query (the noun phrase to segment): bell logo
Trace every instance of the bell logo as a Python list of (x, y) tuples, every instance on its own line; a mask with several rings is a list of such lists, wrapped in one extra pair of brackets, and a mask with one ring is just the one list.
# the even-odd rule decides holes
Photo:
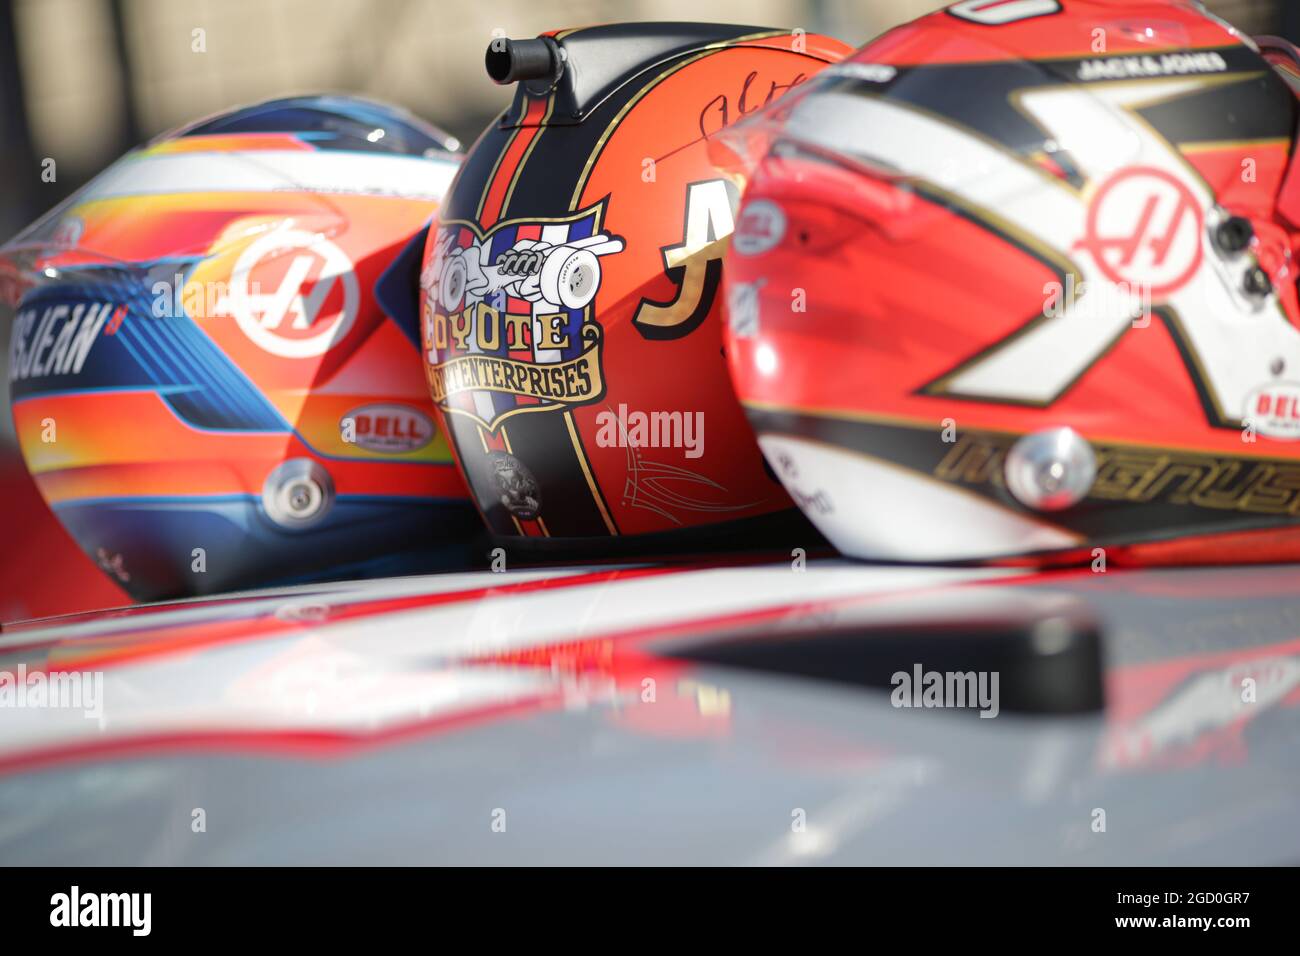
[(394, 404), (373, 404), (360, 407), (347, 413), (342, 421), (353, 421), (354, 442), (357, 446), (370, 451), (389, 453), (400, 453), (416, 450), (428, 444), (434, 437), (435, 427), (430, 417), (411, 407)]
[(1276, 382), (1254, 390), (1246, 400), (1246, 421), (1254, 426), (1258, 433), (1269, 438), (1284, 440), (1300, 440), (1300, 383)]
[(219, 313), (233, 316), (244, 333), (255, 343), (268, 352), (286, 358), (308, 358), (321, 355), (342, 341), (356, 319), (359, 303), (359, 285), (351, 260), (340, 248), (324, 236), (286, 225), (270, 231), (252, 242), (241, 253), (232, 272), (228, 296), (218, 304)]

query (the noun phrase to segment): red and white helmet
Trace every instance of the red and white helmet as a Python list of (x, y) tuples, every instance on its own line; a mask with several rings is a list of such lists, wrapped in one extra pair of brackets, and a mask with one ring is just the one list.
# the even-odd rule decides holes
[(1300, 163), (1293, 161), (1300, 57), (1283, 41), (1252, 41), (1188, 0), (966, 0), (888, 33), (732, 132), (730, 149), (765, 155), (745, 193), (725, 267), (729, 310), (727, 349), (737, 388), (768, 460), (807, 515), (845, 553), (874, 559), (917, 560), (1114, 558), (1152, 562), (1262, 560), (1300, 558), (1300, 320), (1293, 253), (1300, 236)]

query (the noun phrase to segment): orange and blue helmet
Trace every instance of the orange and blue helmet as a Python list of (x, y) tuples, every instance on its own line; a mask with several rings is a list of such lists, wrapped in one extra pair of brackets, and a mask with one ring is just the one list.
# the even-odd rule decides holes
[(429, 569), (463, 562), (479, 522), (435, 420), (423, 378), (416, 316), (386, 315), (375, 288), (386, 271), (402, 270), (400, 251), (421, 233), (459, 165), (456, 140), (400, 110), (347, 96), (280, 99), (215, 116), (161, 137), (123, 158), (0, 250), (0, 278), (16, 310), (8, 370), (15, 423), (24, 459), (44, 498), (82, 549), (138, 600), (201, 594), (255, 585)]

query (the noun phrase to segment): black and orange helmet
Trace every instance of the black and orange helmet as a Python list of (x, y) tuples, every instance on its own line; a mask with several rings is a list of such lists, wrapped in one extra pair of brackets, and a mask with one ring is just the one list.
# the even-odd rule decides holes
[(496, 535), (567, 542), (596, 539), (607, 552), (616, 536), (647, 542), (647, 536), (707, 528), (712, 542), (759, 519), (798, 517), (781, 485), (766, 468), (730, 383), (722, 348), (721, 267), (741, 184), (712, 165), (707, 147), (719, 131), (776, 99), (849, 52), (840, 42), (795, 31), (701, 24), (628, 24), (558, 32), (525, 41), (497, 40), (487, 51), (488, 72), (498, 83), (518, 82), (513, 103), (472, 147), (429, 236), (421, 284), (424, 348), (433, 399), (480, 511)]

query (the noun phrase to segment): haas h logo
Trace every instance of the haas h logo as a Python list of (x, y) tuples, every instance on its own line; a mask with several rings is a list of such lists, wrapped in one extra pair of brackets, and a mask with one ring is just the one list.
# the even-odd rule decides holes
[(1115, 284), (1149, 285), (1152, 298), (1164, 297), (1184, 286), (1199, 270), (1204, 252), (1201, 243), (1204, 216), (1197, 198), (1183, 182), (1164, 170), (1142, 167), (1122, 170), (1103, 183), (1088, 211), (1086, 235), (1074, 247), (1089, 251), (1103, 275)]
[(286, 358), (307, 358), (321, 355), (342, 341), (357, 317), (360, 297), (359, 285), (352, 261), (339, 247), (324, 236), (287, 225), (271, 230), (248, 245), (238, 258), (231, 275), (229, 292), (221, 311), (233, 315), (242, 331), (255, 343), (268, 352)]

